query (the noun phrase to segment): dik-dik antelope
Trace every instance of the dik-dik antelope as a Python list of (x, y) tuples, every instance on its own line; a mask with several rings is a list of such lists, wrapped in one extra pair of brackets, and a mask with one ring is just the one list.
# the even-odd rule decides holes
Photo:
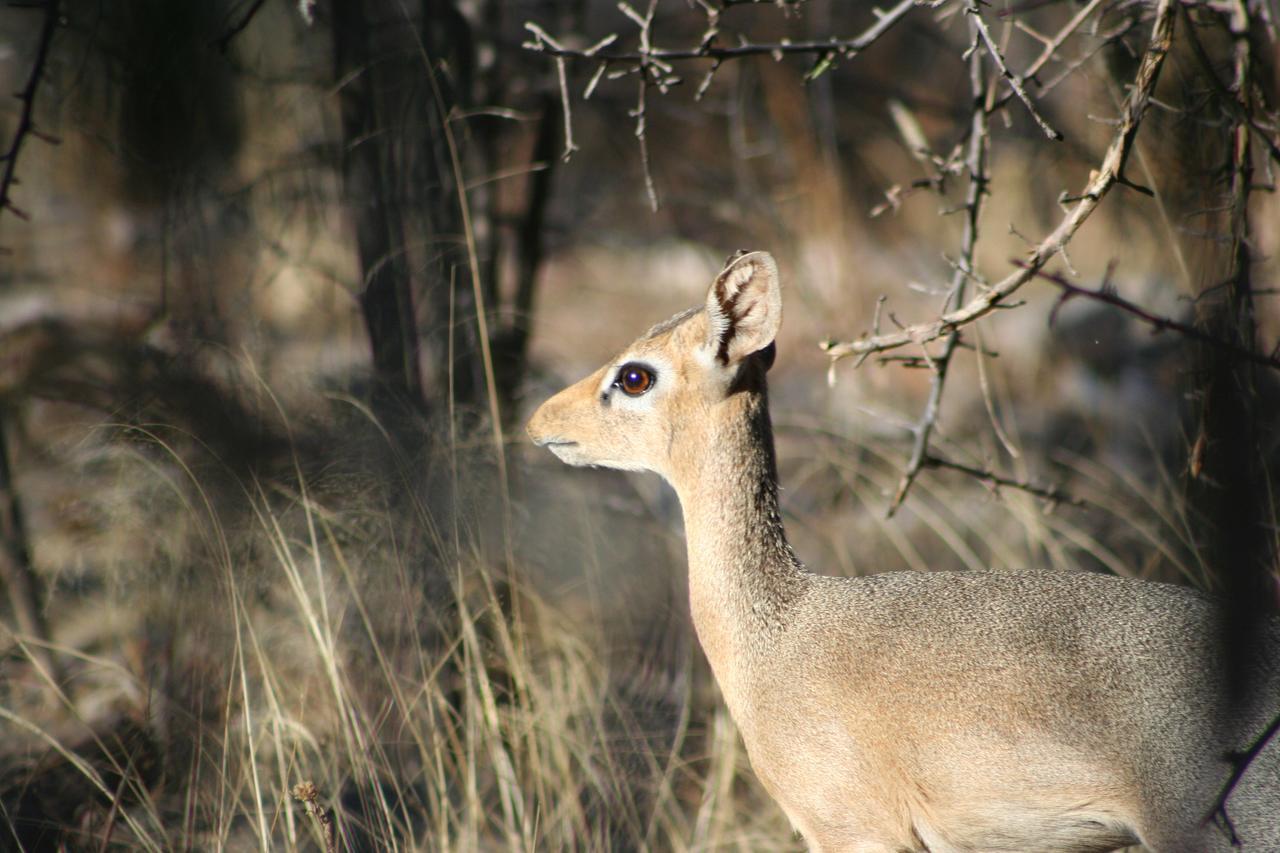
[[(815, 575), (804, 569), (787, 542), (779, 510), (775, 458), (765, 387), (783, 307), (777, 268), (769, 253), (735, 255), (710, 287), (705, 305), (655, 326), (598, 371), (542, 404), (527, 427), (532, 439), (567, 463), (657, 472), (675, 488), (684, 512), (691, 606), (695, 629), (758, 776), (812, 849), (827, 851), (1105, 851), (1140, 843), (1157, 852), (1228, 849), (1228, 836), (1208, 817), (1232, 770), (1228, 754), (1255, 739), (1280, 708), (1280, 625), (1273, 620), (1253, 665), (1252, 697), (1228, 699), (1218, 660), (1217, 611), (1210, 601), (1189, 589), (1087, 573), (1039, 572), (895, 572), (854, 579)], [(1245, 850), (1280, 851), (1280, 745), (1272, 741), (1248, 767), (1225, 807)]]

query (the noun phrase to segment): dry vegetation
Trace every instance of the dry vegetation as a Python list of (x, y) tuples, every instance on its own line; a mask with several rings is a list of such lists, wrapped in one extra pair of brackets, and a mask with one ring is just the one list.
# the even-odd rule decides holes
[[(724, 255), (739, 247), (769, 248), (784, 268), (788, 313), (771, 387), (789, 529), (805, 562), (829, 573), (1028, 566), (1137, 575), (1222, 589), (1212, 496), (1239, 485), (1208, 478), (1221, 436), (1206, 428), (1201, 349), (1083, 297), (1057, 307), (1059, 288), (1034, 279), (1015, 295), (1023, 303), (966, 329), (931, 440), (932, 453), (983, 475), (924, 467), (896, 515), (885, 517), (912, 454), (912, 432), (936, 378), (917, 348), (884, 353), (917, 361), (830, 365), (818, 341), (918, 322), (940, 312), (963, 242), (964, 171), (938, 165), (964, 142), (971, 115), (963, 3), (919, 7), (873, 46), (805, 83), (815, 56), (725, 61), (697, 101), (698, 77), (646, 101), (649, 168), (660, 207), (652, 213), (634, 133), (635, 76), (603, 81), (585, 102), (592, 64), (566, 64), (577, 152), (566, 164), (538, 153), (541, 123), (562, 124), (553, 59), (519, 47), (526, 17), (580, 49), (614, 30), (635, 37), (635, 22), (605, 3), (456, 4), (472, 19), (478, 74), (493, 84), (451, 119), (462, 154), (451, 173), (475, 206), (471, 223), (408, 222), (395, 255), (415, 282), (424, 404), (404, 424), (378, 407), (361, 296), (370, 279), (342, 196), (344, 139), (326, 4), (256, 3), (220, 2), (177, 29), (153, 1), (154, 32), (68, 1), (33, 115), (59, 145), (28, 137), (13, 197), (28, 219), (0, 214), (0, 411), (13, 475), (3, 495), (18, 502), (48, 636), (21, 626), (16, 602), (0, 621), (0, 849), (798, 850), (784, 818), (758, 786), (691, 633), (683, 592), (683, 549), (673, 495), (651, 479), (565, 469), (520, 443), (522, 413), (652, 322), (697, 302)], [(1229, 72), (1232, 45), (1216, 27), (1222, 10), (1189, 3), (1126, 172), (1156, 196), (1116, 186), (1050, 267), (1092, 287), (1109, 274), (1117, 293), (1162, 315), (1202, 321), (1233, 266), (1226, 245), (1247, 236), (1256, 351), (1270, 353), (1280, 332), (1275, 273), (1280, 211), (1273, 193), (1247, 193), (1248, 231), (1241, 236), (1222, 204), (1230, 111), (1218, 109), (1184, 33), (1199, 26), (1213, 66)], [(1016, 98), (991, 112), (990, 173), (971, 269), (996, 281), (1064, 216), (1060, 193), (1077, 193), (1100, 163), (1149, 35), (1152, 7), (1114, 2), (1064, 44), (1053, 71), (1079, 66), (1036, 104), (1067, 141), (1049, 144)], [(742, 3), (658, 3), (663, 44), (698, 44), (709, 8), (760, 43), (860, 32), (873, 18), (836, 2)], [(496, 424), (487, 397), (458, 390), (478, 293), (487, 295), (499, 374), (506, 333), (530, 332)], [(1011, 3), (988, 7), (995, 37), (1015, 68), (1025, 68), (1077, 6)], [(1266, 568), (1274, 574), (1275, 374), (1259, 370), (1250, 389)], [(41, 9), (0, 10), (0, 87), (20, 90), (35, 56)], [(152, 55), (157, 32), (180, 45), (179, 85), (147, 89), (128, 55)], [(1274, 24), (1254, 9), (1257, 89), (1274, 95)], [(1277, 129), (1259, 105), (1254, 182), (1269, 184)], [(421, 98), (431, 73), (461, 73), (406, 48)], [(538, 176), (555, 165), (548, 204), (531, 226)], [(522, 312), (523, 265), (532, 261), (538, 289)], [(911, 148), (901, 109), (932, 149)], [(5, 138), (18, 129), (17, 103), (0, 121)], [(386, 134), (409, 149), (416, 138), (396, 124)], [(424, 297), (443, 268), (446, 296)], [(535, 252), (520, 241), (535, 224), (541, 240)], [(428, 204), (406, 189), (405, 209)]]

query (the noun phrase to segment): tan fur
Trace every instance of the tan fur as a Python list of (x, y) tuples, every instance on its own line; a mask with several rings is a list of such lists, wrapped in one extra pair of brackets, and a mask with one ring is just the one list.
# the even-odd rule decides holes
[[(1230, 769), (1221, 756), (1250, 741), (1280, 707), (1280, 627), (1272, 623), (1267, 647), (1258, 651), (1254, 696), (1228, 706), (1222, 689), (1213, 604), (1188, 589), (1095, 575), (1042, 572), (892, 573), (853, 580), (806, 572), (787, 543), (778, 510), (776, 474), (765, 379), (782, 310), (776, 265), (765, 252), (734, 256), (709, 291), (706, 306), (657, 326), (596, 373), (553, 397), (535, 412), (527, 431), (568, 463), (658, 472), (674, 487), (682, 503), (688, 547), (691, 609), (698, 636), (761, 780), (815, 851), (1104, 851), (1140, 842), (1159, 852), (1227, 849), (1226, 838), (1202, 822)], [(1280, 748), (1273, 743), (1253, 765), (1227, 806), (1247, 850), (1280, 850)], [(629, 362), (653, 367), (657, 377), (651, 390), (632, 399), (610, 383)]]

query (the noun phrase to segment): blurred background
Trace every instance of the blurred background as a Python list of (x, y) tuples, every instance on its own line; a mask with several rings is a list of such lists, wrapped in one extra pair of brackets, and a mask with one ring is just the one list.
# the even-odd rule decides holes
[[(973, 51), (972, 3), (956, 0), (887, 9), (833, 0), (666, 0), (628, 5), (600, 0), (49, 0), (0, 8), (0, 92), (0, 145), (5, 146), (0, 244), (0, 849), (800, 850), (784, 818), (755, 782), (688, 623), (679, 504), (655, 477), (566, 468), (524, 440), (523, 421), (546, 396), (593, 370), (653, 323), (700, 302), (726, 256), (740, 248), (772, 251), (782, 268), (787, 312), (771, 383), (787, 526), (800, 557), (821, 574), (996, 568), (1099, 571), (1192, 585), (1223, 595), (1247, 618), (1275, 609), (1278, 300), (1274, 4), (1184, 4), (1148, 113), (1117, 184), (1048, 269), (1093, 297), (1037, 277), (959, 338), (919, 475), (891, 515), (931, 393), (943, 341), (833, 362), (819, 344), (922, 322), (1006, 276), (1056, 226), (1104, 159), (1150, 37), (1153, 6), (1133, 0), (1005, 0), (980, 7), (995, 46)], [(1001, 74), (998, 54), (1063, 140), (1050, 140)], [(1098, 294), (1200, 330), (1200, 339), (1141, 320)], [(984, 105), (983, 169), (972, 170), (975, 102)], [(825, 49), (877, 25), (887, 26), (864, 50)], [(718, 59), (709, 47), (765, 46)], [(645, 48), (689, 54), (655, 62)]]

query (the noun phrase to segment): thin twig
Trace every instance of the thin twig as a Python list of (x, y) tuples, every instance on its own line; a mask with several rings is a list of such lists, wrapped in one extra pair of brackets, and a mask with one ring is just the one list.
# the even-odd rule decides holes
[(631, 114), (636, 119), (635, 134), (639, 144), (642, 173), (647, 196), (652, 211), (657, 212), (659, 208), (659, 202), (653, 177), (647, 139), (647, 95), (649, 83), (647, 74), (643, 70), (639, 78), (637, 106)]
[(1127, 98), (1118, 129), (1098, 168), (1072, 207), (1055, 229), (1038, 244), (1021, 266), (959, 309), (944, 314), (932, 320), (911, 325), (895, 332), (870, 335), (848, 342), (827, 341), (820, 345), (832, 359), (863, 355), (936, 340), (999, 309), (1004, 300), (1033, 278), (1050, 260), (1063, 251), (1083, 222), (1093, 213), (1112, 186), (1123, 182), (1122, 172), (1148, 104), (1165, 57), (1172, 43), (1174, 0), (1159, 0), (1148, 45)]
[[(960, 259), (955, 265), (943, 310), (954, 304), (962, 304), (969, 279), (968, 271), (973, 268), (978, 232), (979, 217), (988, 179), (987, 168), (990, 138), (987, 112), (985, 108), (988, 86), (978, 45), (980, 19), (971, 16), (970, 32), (972, 40), (968, 56), (973, 109), (971, 118), (965, 164), (970, 179), (962, 209), (965, 214)], [(956, 330), (947, 335), (940, 354), (930, 357), (926, 344), (920, 345), (933, 373), (929, 394), (923, 413), (913, 429), (914, 441), (911, 455), (887, 511), (887, 516), (892, 517), (903, 502), (929, 455), (929, 440), (940, 414), (942, 397), (952, 357), (960, 341), (960, 332)]]
[[(1048, 39), (1040, 39), (1045, 47), (1022, 75), (1023, 79), (1035, 79), (1039, 72), (1050, 59), (1056, 56), (1057, 52), (1065, 42), (1098, 8), (1104, 0), (1090, 0), (1056, 35)], [(1011, 91), (995, 103), (996, 108), (1004, 105), (1015, 93)]]
[[(653, 46), (652, 30), (657, 0), (651, 0), (644, 15), (626, 2), (618, 2), (618, 9), (638, 27), (638, 48), (632, 51), (604, 52), (617, 38), (615, 33), (586, 49), (568, 48), (535, 22), (526, 22), (525, 27), (535, 38), (523, 45), (526, 49), (546, 54), (556, 59), (566, 136), (565, 160), (576, 148), (572, 140), (566, 65), (567, 60), (588, 60), (596, 65), (584, 92), (584, 99), (589, 98), (602, 78), (614, 79), (635, 72), (639, 79), (636, 105), (630, 114), (636, 121), (635, 132), (639, 145), (644, 182), (651, 209), (656, 211), (659, 205), (647, 137), (647, 100), (649, 87), (656, 85), (662, 93), (681, 81), (669, 63), (675, 61), (708, 60), (711, 64), (695, 92), (698, 99), (706, 92), (720, 64), (725, 60), (765, 54), (780, 58), (785, 55), (812, 54), (827, 58), (851, 58), (866, 49), (916, 6), (934, 5), (920, 0), (901, 0), (888, 12), (877, 12), (877, 20), (858, 36), (848, 39), (813, 40), (800, 42), (784, 41), (772, 44), (742, 43), (734, 46), (716, 45), (715, 40), (719, 33), (716, 22), (722, 9), (702, 3), (708, 15), (709, 26), (696, 48), (663, 49)], [(611, 71), (613, 65), (621, 65), (622, 69)]]
[(1106, 33), (1099, 35), (1099, 42), (1066, 64), (1059, 72), (1039, 86), (1039, 93), (1042, 98), (1046, 96), (1088, 63), (1104, 48), (1118, 42), (1139, 24), (1139, 19), (1136, 15), (1126, 19)]
[(1203, 820), (1203, 824), (1216, 823), (1221, 826), (1228, 835), (1232, 847), (1241, 847), (1241, 841), (1227, 812), (1227, 801), (1247, 770), (1262, 751), (1280, 732), (1280, 715), (1279, 713), (1246, 749), (1228, 754), (1226, 759), (1232, 764), (1232, 771), (1211, 808)]
[[(8, 412), (0, 408), (0, 579), (6, 588), (18, 626), (27, 635), (38, 641), (29, 653), (35, 663), (47, 671), (51, 686), (61, 682), (61, 670), (57, 660), (49, 651), (50, 630), (42, 608), (41, 584), (32, 563), (24, 516), (11, 471), (5, 430)], [(0, 215), (7, 210), (23, 219), (28, 218), (11, 200), (10, 193), (16, 182), (16, 170), (22, 147), (28, 135), (38, 135), (33, 118), (35, 100), (47, 63), (60, 12), (58, 0), (47, 0), (44, 10), (45, 14), (32, 66), (25, 86), (16, 96), (22, 104), (17, 126), (7, 152), (3, 155), (4, 169), (0, 179)]]
[(668, 61), (722, 60), (761, 55), (781, 56), (785, 55), (832, 54), (846, 60), (865, 50), (914, 7), (931, 5), (913, 0), (901, 0), (894, 7), (880, 15), (872, 26), (857, 36), (847, 39), (810, 40), (793, 42), (785, 40), (777, 43), (749, 43), (731, 46), (705, 41), (697, 47), (687, 48), (589, 53), (583, 50), (571, 49), (553, 45), (549, 40), (545, 43), (525, 45), (529, 49), (572, 60), (588, 59), (610, 63), (632, 63), (657, 60)]
[(33, 113), (36, 94), (46, 66), (59, 15), (59, 0), (47, 0), (45, 7), (45, 16), (38, 39), (36, 52), (26, 84), (15, 96), (22, 104), (17, 125), (7, 152), (3, 155), (4, 169), (0, 179), (0, 211), (8, 210), (23, 219), (27, 218), (25, 213), (14, 205), (10, 197), (11, 190), (16, 180), (16, 172), (19, 156), (26, 138), (30, 135), (35, 135)]
[[(1214, 66), (1196, 32), (1195, 27), (1188, 25), (1188, 41), (1205, 77), (1218, 97), (1214, 102), (1230, 112), (1234, 120), (1249, 127), (1260, 137), (1267, 146), (1271, 158), (1280, 161), (1280, 146), (1258, 122), (1248, 107), (1247, 101), (1250, 82), (1246, 74), (1241, 80), (1241, 68), (1237, 67), (1237, 80), (1230, 89), (1219, 78)], [(1248, 56), (1247, 28), (1243, 35), (1232, 33), (1237, 45), (1236, 63), (1238, 67), (1242, 56)], [(1184, 8), (1184, 20), (1190, 21), (1189, 12)], [(1239, 23), (1233, 23), (1232, 27), (1238, 27)]]
[[(1036, 270), (1035, 276), (1051, 283), (1060, 288), (1063, 292), (1050, 314), (1051, 324), (1062, 304), (1075, 297), (1082, 297), (1114, 307), (1136, 318), (1150, 327), (1155, 333), (1169, 331), (1260, 366), (1280, 370), (1280, 357), (1275, 353), (1268, 355), (1249, 349), (1231, 341), (1206, 332), (1190, 324), (1164, 316), (1155, 314), (1142, 307), (1119, 296), (1106, 279), (1098, 289), (1085, 288), (1071, 282), (1059, 274)], [(1025, 262), (1014, 260), (1015, 264), (1027, 270)]]
[(986, 47), (988, 53), (1013, 91), (1023, 103), (1034, 120), (1050, 140), (1059, 141), (1063, 139), (1062, 134), (1051, 126), (1041, 115), (1027, 94), (1019, 77), (1010, 71), (1000, 51), (993, 40), (982, 16), (977, 0), (970, 0), (965, 11), (975, 24), (977, 31)]
[[(573, 139), (571, 105), (568, 88), (566, 63), (563, 57), (556, 57), (555, 61), (562, 109), (565, 139), (564, 148), (561, 157), (564, 162), (568, 162), (573, 154), (578, 148)], [(540, 27), (532, 22), (526, 22), (525, 26), (540, 42), (544, 42), (556, 48), (562, 47)]]
[(1011, 488), (1045, 500), (1055, 504), (1066, 504), (1081, 508), (1088, 506), (1085, 501), (1055, 487), (1048, 487), (1005, 477), (990, 471), (931, 455), (924, 459), (924, 467), (951, 470), (966, 474), (988, 484), (996, 493), (1001, 488)]
[(994, 434), (1009, 455), (1016, 459), (1021, 457), (1021, 452), (1008, 434), (997, 413), (991, 384), (986, 366), (987, 357), (998, 357), (998, 353), (993, 354), (985, 347), (981, 325), (974, 325), (974, 331), (978, 341), (974, 349), (976, 354), (975, 363), (977, 370), (980, 391)]
[(659, 208), (659, 202), (653, 178), (647, 138), (647, 96), (650, 83), (652, 43), (652, 24), (658, 0), (650, 0), (646, 15), (641, 16), (625, 3), (618, 4), (640, 27), (640, 50), (643, 57), (638, 67), (639, 75), (638, 96), (637, 105), (632, 114), (636, 121), (635, 132), (639, 145), (644, 183), (651, 210), (656, 213)]

